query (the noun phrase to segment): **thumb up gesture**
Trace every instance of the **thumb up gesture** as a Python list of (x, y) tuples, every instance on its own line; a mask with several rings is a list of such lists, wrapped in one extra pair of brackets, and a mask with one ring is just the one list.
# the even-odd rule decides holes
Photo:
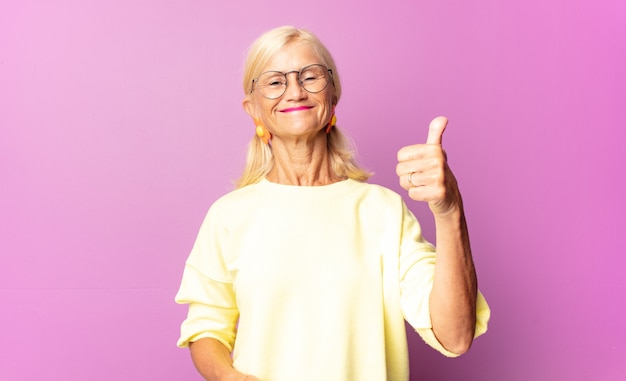
[(399, 177), (400, 185), (408, 192), (408, 196), (414, 200), (428, 202), (430, 209), (435, 216), (441, 216), (462, 208), (462, 203), (456, 180), (447, 163), (446, 154), (442, 147), (442, 136), (448, 123), (447, 118), (441, 116), (432, 120), (429, 126), (428, 136), (425, 144), (418, 144), (404, 147), (399, 150), (397, 155), (398, 161), (396, 172)]

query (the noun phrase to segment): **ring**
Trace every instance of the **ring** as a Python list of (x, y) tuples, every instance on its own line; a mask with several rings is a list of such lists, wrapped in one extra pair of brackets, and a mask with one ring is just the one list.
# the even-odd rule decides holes
[(408, 181), (409, 185), (414, 186), (415, 186), (412, 182), (412, 175), (416, 172), (410, 172), (408, 175)]

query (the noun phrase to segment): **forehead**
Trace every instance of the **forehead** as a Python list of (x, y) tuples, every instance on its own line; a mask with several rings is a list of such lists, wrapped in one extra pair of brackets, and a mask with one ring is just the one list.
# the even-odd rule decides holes
[(261, 72), (270, 71), (280, 71), (282, 72), (297, 71), (306, 66), (313, 64), (325, 64), (320, 56), (313, 47), (305, 43), (296, 41), (287, 44), (271, 57)]

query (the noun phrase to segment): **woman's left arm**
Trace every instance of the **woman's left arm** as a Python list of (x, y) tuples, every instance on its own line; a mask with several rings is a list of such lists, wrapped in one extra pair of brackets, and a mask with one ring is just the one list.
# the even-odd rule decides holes
[(454, 176), (447, 164), (446, 155), (441, 145), (441, 138), (447, 124), (447, 119), (439, 116), (430, 123), (427, 143), (404, 147), (398, 153), (397, 173), (402, 187), (408, 191), (409, 197), (415, 200), (428, 202), (435, 219), (436, 233), (437, 255), (433, 285), (429, 300), (430, 314), (433, 331), (438, 340), (448, 351), (458, 354), (466, 353), (474, 338), (476, 318), (477, 283), (461, 196)]

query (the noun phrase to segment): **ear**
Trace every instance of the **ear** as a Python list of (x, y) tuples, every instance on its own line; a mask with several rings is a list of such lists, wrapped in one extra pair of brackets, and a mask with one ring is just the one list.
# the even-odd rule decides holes
[(255, 111), (256, 108), (255, 108), (254, 104), (250, 98), (251, 97), (246, 96), (243, 101), (242, 104), (243, 107), (246, 112), (247, 113), (254, 119), (258, 118), (258, 117)]

